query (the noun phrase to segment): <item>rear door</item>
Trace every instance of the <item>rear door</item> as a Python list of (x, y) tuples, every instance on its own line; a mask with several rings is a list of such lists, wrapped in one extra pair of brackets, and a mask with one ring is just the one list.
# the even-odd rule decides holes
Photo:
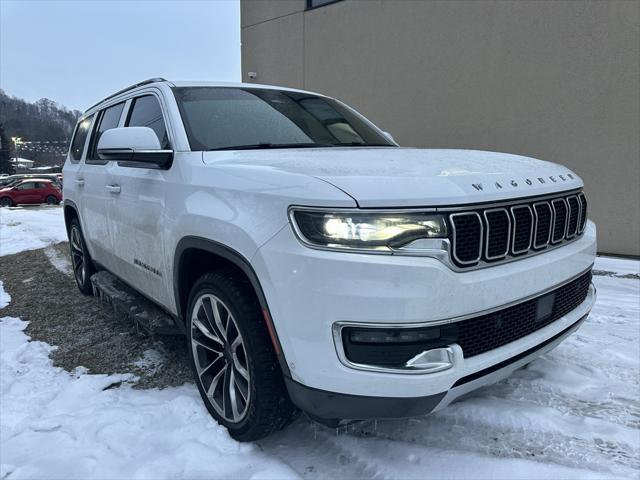
[[(165, 199), (168, 186), (167, 177), (170, 171), (154, 169), (144, 166), (133, 167), (119, 162), (113, 162), (112, 171), (113, 184), (119, 188), (119, 193), (113, 196), (110, 214), (117, 268), (122, 279), (162, 305), (167, 306), (173, 305), (167, 286), (165, 257), (164, 252)], [(152, 92), (133, 98), (128, 109), (125, 127), (144, 126), (153, 129), (158, 137), (161, 147), (165, 149), (171, 149), (166, 117), (163, 112), (162, 97)]]
[(80, 198), (80, 212), (84, 235), (93, 259), (111, 271), (115, 270), (112, 234), (109, 223), (108, 214), (113, 197), (108, 188), (111, 183), (110, 166), (108, 161), (101, 160), (97, 154), (97, 147), (100, 137), (106, 130), (118, 127), (125, 103), (121, 102), (99, 111), (94, 122), (85, 160), (80, 166), (78, 177), (82, 183)]

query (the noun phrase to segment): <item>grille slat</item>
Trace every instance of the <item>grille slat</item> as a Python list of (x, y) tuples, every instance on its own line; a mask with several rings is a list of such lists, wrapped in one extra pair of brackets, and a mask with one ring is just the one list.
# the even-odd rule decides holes
[(564, 239), (566, 233), (567, 213), (567, 205), (565, 199), (555, 199), (551, 202), (554, 213), (554, 226), (552, 236), (552, 243), (558, 243)]
[(510, 235), (511, 221), (507, 209), (494, 209), (484, 211), (485, 220), (487, 225), (486, 231), (485, 248), (485, 259), (492, 260), (502, 258), (508, 254), (509, 250)]
[(587, 213), (587, 201), (585, 195), (581, 192), (578, 197), (581, 205), (580, 219), (578, 231), (579, 235), (583, 232), (586, 225)]
[(577, 234), (580, 212), (580, 205), (577, 196), (572, 196), (567, 198), (567, 202), (569, 209), (568, 219), (567, 234), (566, 233), (567, 238), (572, 238)]
[(452, 214), (450, 217), (454, 232), (454, 241), (453, 250), (454, 258), (458, 263), (466, 265), (476, 264), (481, 259), (482, 243), (482, 222), (480, 216), (475, 212), (463, 213)]
[(533, 248), (538, 249), (546, 247), (550, 241), (551, 231), (553, 223), (553, 216), (551, 207), (548, 202), (543, 202), (534, 204), (535, 224), (535, 230)]
[(528, 205), (522, 205), (520, 206), (512, 207), (511, 210), (513, 216), (514, 222), (512, 246), (512, 254), (516, 255), (526, 253), (531, 246), (531, 240), (533, 224), (533, 215), (531, 209)]
[(540, 251), (551, 246), (557, 246), (583, 233), (587, 219), (587, 199), (582, 192), (578, 194), (559, 196), (547, 201), (532, 200), (499, 208), (469, 207), (469, 211), (451, 213), (449, 217), (452, 233), (452, 262), (460, 267), (473, 267), (484, 262), (488, 263), (508, 260), (528, 254), (535, 250)]

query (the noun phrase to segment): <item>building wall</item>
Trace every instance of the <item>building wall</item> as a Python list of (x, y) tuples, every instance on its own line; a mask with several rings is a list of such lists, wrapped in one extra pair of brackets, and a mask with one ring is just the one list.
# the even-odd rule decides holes
[[(583, 177), (590, 202), (590, 217), (598, 223), (600, 251), (640, 256), (640, 2), (633, 0), (586, 1), (492, 0), (425, 1), (417, 0), (346, 0), (305, 12), (306, 0), (241, 0), (243, 80), (303, 88), (337, 97), (358, 109), (382, 128), (391, 132), (399, 143), (410, 146), (483, 149), (522, 154), (567, 165)], [(258, 74), (254, 80), (248, 78), (249, 71)]]

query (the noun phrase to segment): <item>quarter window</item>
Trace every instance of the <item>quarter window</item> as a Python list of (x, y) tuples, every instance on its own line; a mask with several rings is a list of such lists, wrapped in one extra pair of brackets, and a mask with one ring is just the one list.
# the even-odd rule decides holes
[(72, 142), (70, 150), (70, 157), (72, 161), (78, 161), (81, 159), (91, 123), (93, 118), (93, 114), (78, 123)]
[(97, 163), (104, 164), (105, 162), (99, 159), (97, 152), (97, 148), (100, 137), (107, 129), (117, 128), (124, 106), (124, 102), (112, 106), (102, 111), (98, 120), (99, 125), (94, 129), (94, 133), (90, 145), (90, 151), (87, 155), (87, 161), (91, 160), (91, 163)]
[(162, 149), (169, 149), (169, 142), (167, 132), (160, 105), (156, 97), (152, 95), (146, 95), (135, 99), (132, 105), (126, 127), (142, 126), (151, 128), (156, 133)]

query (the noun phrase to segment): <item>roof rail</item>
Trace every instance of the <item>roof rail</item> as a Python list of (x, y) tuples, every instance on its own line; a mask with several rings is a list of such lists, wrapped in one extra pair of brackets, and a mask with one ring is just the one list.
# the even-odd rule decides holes
[(142, 81), (120, 90), (104, 98), (98, 102), (86, 109), (85, 112), (90, 110), (109, 99), (136, 88), (142, 86), (153, 83), (166, 81), (166, 79), (159, 77), (156, 77), (148, 79)]

